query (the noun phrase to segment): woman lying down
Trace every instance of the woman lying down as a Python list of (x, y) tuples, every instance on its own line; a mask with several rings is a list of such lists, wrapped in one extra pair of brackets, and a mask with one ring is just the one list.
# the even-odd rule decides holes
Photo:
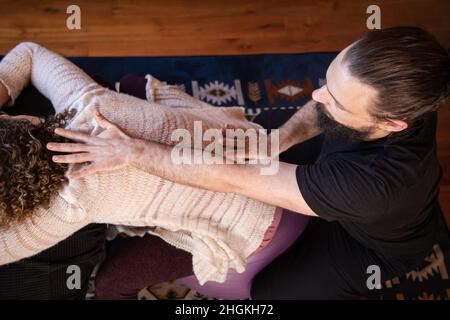
[(174, 183), (132, 167), (100, 173), (74, 180), (67, 177), (78, 165), (65, 165), (52, 162), (52, 152), (45, 148), (48, 141), (64, 141), (53, 133), (56, 126), (96, 135), (104, 131), (94, 116), (96, 108), (108, 119), (118, 124), (131, 136), (174, 145), (170, 138), (173, 130), (181, 128), (193, 131), (195, 120), (201, 120), (203, 129), (222, 128), (231, 125), (244, 129), (251, 128), (260, 129), (259, 125), (246, 121), (241, 108), (223, 108), (213, 107), (169, 86), (162, 85), (155, 79), (149, 83), (153, 101), (146, 101), (106, 89), (95, 82), (80, 69), (64, 58), (34, 43), (22, 43), (8, 53), (0, 63), (0, 102), (0, 106), (7, 104), (12, 105), (24, 87), (30, 82), (52, 102), (57, 115), (46, 119), (24, 116), (0, 116), (0, 265), (7, 264), (36, 254), (56, 244), (90, 223), (103, 223), (136, 227), (150, 227), (146, 230), (174, 246), (192, 254), (193, 270), (201, 285), (208, 281), (224, 282), (229, 268), (241, 272), (245, 271), (246, 261), (262, 244), (265, 234), (279, 213), (276, 207), (235, 194), (214, 192)]

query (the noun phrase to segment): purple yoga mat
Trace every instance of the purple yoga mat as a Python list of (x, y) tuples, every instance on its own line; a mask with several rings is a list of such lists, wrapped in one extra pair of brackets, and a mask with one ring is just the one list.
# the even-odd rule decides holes
[(250, 256), (244, 273), (238, 273), (233, 269), (228, 272), (227, 279), (224, 283), (208, 282), (201, 287), (195, 275), (178, 279), (185, 285), (201, 294), (211, 298), (232, 300), (235, 299), (246, 299), (250, 298), (250, 293), (252, 281), (256, 274), (282, 253), (288, 249), (302, 233), (307, 225), (309, 219), (307, 216), (285, 210), (283, 210), (281, 220), (278, 228), (274, 236), (267, 246), (254, 256)]

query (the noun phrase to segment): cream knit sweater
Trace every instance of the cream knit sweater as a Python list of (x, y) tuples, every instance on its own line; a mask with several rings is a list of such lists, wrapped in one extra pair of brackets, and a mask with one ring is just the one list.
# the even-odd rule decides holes
[[(202, 285), (207, 281), (223, 282), (230, 267), (243, 273), (248, 256), (258, 248), (268, 227), (272, 222), (276, 207), (235, 194), (214, 192), (174, 183), (131, 167), (124, 169), (96, 174), (79, 180), (70, 180), (52, 201), (50, 209), (37, 208), (34, 216), (23, 223), (6, 229), (0, 229), (0, 265), (10, 263), (36, 254), (56, 244), (90, 223), (104, 223), (137, 227), (147, 227), (145, 230), (160, 237), (172, 245), (192, 253), (194, 272)], [(244, 128), (261, 128), (245, 120), (242, 108), (217, 108), (202, 102), (169, 85), (163, 85), (157, 80), (150, 77), (147, 90), (149, 102), (103, 88), (68, 60), (36, 44), (27, 42), (16, 46), (0, 63), (0, 80), (7, 89), (12, 105), (22, 89), (30, 82), (51, 101), (57, 113), (69, 108), (75, 108), (78, 112), (67, 127), (96, 135), (102, 131), (94, 119), (93, 110), (98, 106), (105, 117), (121, 126), (129, 134), (135, 137), (171, 144), (170, 137), (172, 130), (179, 128), (193, 130), (194, 120), (202, 120), (203, 129), (220, 128), (228, 124)]]

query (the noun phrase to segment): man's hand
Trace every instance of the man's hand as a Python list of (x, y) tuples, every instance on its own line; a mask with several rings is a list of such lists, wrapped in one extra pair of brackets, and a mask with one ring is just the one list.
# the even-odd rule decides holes
[[(232, 125), (228, 125), (222, 129), (222, 137), (218, 142), (220, 145), (219, 149), (223, 151), (223, 156), (234, 161), (245, 160), (256, 160), (275, 159), (282, 151), (279, 147), (278, 137), (270, 134), (268, 135), (258, 131), (254, 140), (247, 135), (240, 135), (234, 136), (233, 133), (240, 129)], [(277, 139), (276, 144), (271, 140)]]
[(55, 130), (55, 134), (80, 142), (78, 143), (47, 143), (47, 149), (54, 151), (70, 153), (71, 154), (54, 156), (53, 161), (59, 163), (82, 163), (89, 162), (91, 163), (70, 174), (69, 178), (76, 179), (101, 171), (116, 170), (124, 167), (130, 164), (130, 156), (138, 147), (136, 140), (124, 133), (120, 127), (110, 122), (96, 109), (95, 117), (99, 125), (107, 130), (96, 136), (91, 136), (84, 133), (71, 131), (59, 128)]
[[(225, 157), (236, 161), (242, 159), (246, 160), (259, 159), (275, 159), (281, 153), (285, 151), (294, 145), (300, 143), (320, 134), (322, 130), (317, 126), (317, 110), (315, 100), (310, 100), (276, 131), (273, 130), (268, 136), (258, 132), (258, 140), (254, 145), (250, 144), (247, 136), (245, 139), (228, 139), (224, 136), (227, 129), (239, 129), (232, 126), (228, 126), (222, 129), (222, 133), (223, 137), (221, 142)], [(263, 152), (260, 151), (262, 147)]]

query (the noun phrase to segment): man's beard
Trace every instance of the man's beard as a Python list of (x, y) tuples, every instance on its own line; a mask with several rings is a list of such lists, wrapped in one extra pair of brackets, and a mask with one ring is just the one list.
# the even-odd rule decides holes
[(375, 131), (375, 127), (372, 126), (364, 127), (358, 130), (347, 127), (341, 124), (332, 118), (326, 110), (324, 105), (322, 103), (316, 102), (317, 118), (317, 122), (318, 126), (322, 129), (324, 134), (328, 137), (341, 140), (348, 142), (356, 142), (366, 140), (370, 140), (369, 138), (373, 133)]

